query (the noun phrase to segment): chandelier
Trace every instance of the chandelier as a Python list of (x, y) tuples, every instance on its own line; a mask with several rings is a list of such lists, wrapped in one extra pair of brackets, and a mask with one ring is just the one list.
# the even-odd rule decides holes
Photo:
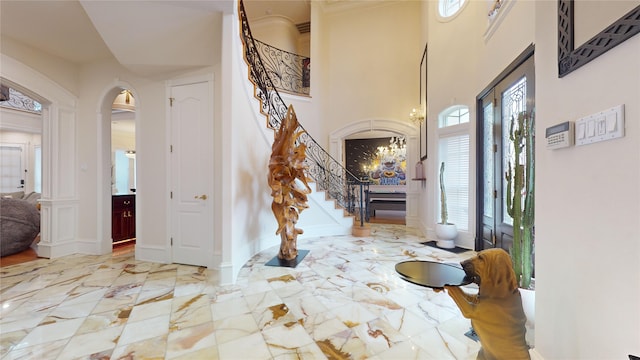
[(399, 163), (406, 160), (406, 141), (404, 137), (391, 137), (389, 146), (381, 146), (377, 148), (376, 154), (381, 163), (389, 162), (391, 159)]

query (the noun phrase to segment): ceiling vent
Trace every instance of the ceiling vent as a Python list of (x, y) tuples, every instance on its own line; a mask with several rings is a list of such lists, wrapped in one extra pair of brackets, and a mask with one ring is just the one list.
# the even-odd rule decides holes
[(310, 23), (309, 21), (307, 22), (296, 24), (296, 26), (300, 34), (309, 33), (310, 31)]

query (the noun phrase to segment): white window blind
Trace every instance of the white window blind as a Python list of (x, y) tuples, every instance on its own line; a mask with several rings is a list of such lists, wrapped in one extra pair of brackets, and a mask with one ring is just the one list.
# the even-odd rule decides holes
[[(469, 227), (469, 134), (461, 134), (443, 137), (439, 138), (439, 149), (440, 163), (445, 162), (444, 182), (447, 199), (448, 221), (455, 224), (459, 230), (467, 231)], [(437, 198), (440, 199), (440, 189), (438, 186), (438, 194)]]

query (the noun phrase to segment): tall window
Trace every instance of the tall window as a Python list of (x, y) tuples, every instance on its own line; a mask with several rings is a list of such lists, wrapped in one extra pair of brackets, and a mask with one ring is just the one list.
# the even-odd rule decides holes
[[(459, 230), (469, 231), (469, 145), (470, 141), (469, 128), (469, 108), (465, 106), (455, 106), (447, 109), (439, 115), (439, 163), (445, 162), (444, 178), (447, 197), (447, 206), (449, 222), (454, 223)], [(436, 198), (440, 199), (439, 192)]]

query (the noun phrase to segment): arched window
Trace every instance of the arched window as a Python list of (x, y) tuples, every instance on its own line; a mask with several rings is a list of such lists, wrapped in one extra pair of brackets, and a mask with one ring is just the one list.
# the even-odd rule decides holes
[(464, 106), (455, 106), (449, 108), (442, 113), (441, 114), (439, 120), (440, 120), (439, 127), (440, 128), (467, 123), (469, 122), (469, 111), (468, 107)]
[[(439, 163), (445, 162), (445, 170), (444, 174), (449, 222), (454, 223), (459, 230), (466, 231), (470, 229), (469, 213), (470, 155), (470, 140), (469, 107), (461, 105), (456, 105), (443, 110), (438, 117), (438, 164), (435, 168), (440, 169)], [(439, 188), (436, 199), (440, 199)], [(438, 200), (438, 210), (440, 205)]]
[(449, 18), (455, 15), (462, 10), (467, 0), (439, 0), (438, 5), (438, 13), (440, 17), (444, 19)]

